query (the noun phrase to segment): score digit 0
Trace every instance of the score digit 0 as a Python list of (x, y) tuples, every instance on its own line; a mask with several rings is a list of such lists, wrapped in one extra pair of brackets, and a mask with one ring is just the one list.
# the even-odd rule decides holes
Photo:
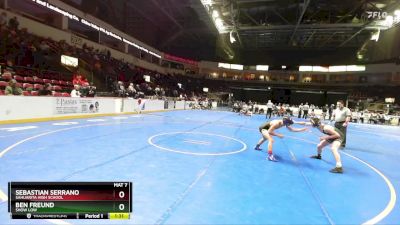
[(122, 200), (125, 196), (125, 195), (124, 191), (120, 191), (119, 194), (119, 196)]

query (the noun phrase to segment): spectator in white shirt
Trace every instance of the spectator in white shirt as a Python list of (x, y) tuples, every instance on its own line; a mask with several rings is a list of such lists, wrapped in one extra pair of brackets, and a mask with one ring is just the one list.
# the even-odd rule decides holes
[(303, 107), (303, 103), (301, 103), (298, 108), (298, 118), (301, 118), (302, 116)]
[(270, 118), (269, 119), (271, 118), (274, 104), (270, 101), (272, 100), (268, 100), (268, 102), (266, 106), (267, 106), (267, 111), (266, 118)]
[(81, 97), (81, 94), (79, 90), (80, 90), (80, 86), (78, 85), (74, 85), (74, 89), (72, 90), (70, 95), (72, 96), (70, 97), (77, 97), (77, 98)]
[(303, 118), (306, 119), (307, 119), (308, 115), (308, 112), (310, 107), (307, 102), (306, 102), (304, 106), (303, 107)]

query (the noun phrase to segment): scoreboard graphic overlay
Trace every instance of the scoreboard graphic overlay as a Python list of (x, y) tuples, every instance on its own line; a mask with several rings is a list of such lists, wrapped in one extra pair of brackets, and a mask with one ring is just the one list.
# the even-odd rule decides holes
[(132, 182), (8, 182), (8, 210), (12, 219), (130, 219), (130, 215), (132, 211)]

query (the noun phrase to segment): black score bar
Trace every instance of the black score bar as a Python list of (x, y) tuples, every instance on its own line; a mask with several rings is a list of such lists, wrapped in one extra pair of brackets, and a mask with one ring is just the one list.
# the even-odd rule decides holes
[(125, 220), (130, 219), (130, 213), (12, 213), (11, 215), (11, 219), (65, 219), (85, 219), (96, 220), (100, 219), (121, 220)]

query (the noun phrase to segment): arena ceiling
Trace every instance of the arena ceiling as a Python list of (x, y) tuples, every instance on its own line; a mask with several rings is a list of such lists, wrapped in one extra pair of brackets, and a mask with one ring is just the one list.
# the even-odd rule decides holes
[[(367, 11), (384, 12), (392, 12), (396, 9), (400, 9), (400, 0), (394, 0), (62, 0), (67, 3), (73, 5), (110, 23), (119, 29), (160, 50), (181, 56), (190, 58), (216, 60), (217, 49), (224, 50), (225, 55), (245, 55), (250, 52), (254, 55), (267, 54), (276, 54), (276, 52), (295, 52), (302, 59), (300, 52), (307, 52), (313, 56), (323, 52), (345, 52), (355, 58), (356, 52), (371, 36), (379, 28), (372, 18), (368, 18)], [(217, 11), (224, 24), (225, 32), (219, 32), (216, 28), (213, 18), (213, 11)], [(235, 43), (230, 43), (230, 37), (237, 39)]]

